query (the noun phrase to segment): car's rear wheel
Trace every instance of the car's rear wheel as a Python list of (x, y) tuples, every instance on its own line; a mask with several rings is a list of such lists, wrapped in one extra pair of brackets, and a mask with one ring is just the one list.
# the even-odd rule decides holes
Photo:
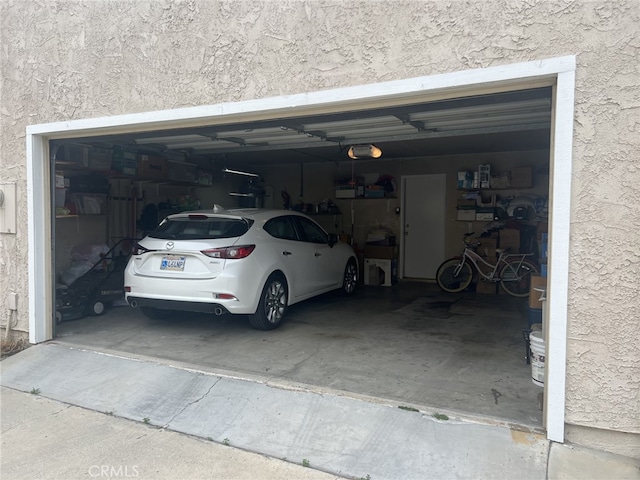
[(91, 315), (95, 316), (99, 316), (105, 313), (106, 307), (104, 303), (100, 301), (95, 301), (90, 304), (90, 306), (89, 310)]
[(287, 308), (288, 300), (288, 289), (285, 278), (280, 273), (273, 273), (267, 280), (263, 289), (257, 309), (255, 313), (249, 316), (250, 323), (253, 328), (263, 330), (269, 330), (274, 329), (281, 325)]
[(358, 275), (356, 263), (353, 259), (350, 259), (347, 264), (345, 268), (343, 280), (342, 292), (347, 295), (351, 295), (355, 292), (357, 285)]
[(151, 307), (141, 307), (140, 309), (145, 316), (152, 319), (159, 320), (167, 319), (171, 317), (175, 312), (171, 310), (160, 309)]

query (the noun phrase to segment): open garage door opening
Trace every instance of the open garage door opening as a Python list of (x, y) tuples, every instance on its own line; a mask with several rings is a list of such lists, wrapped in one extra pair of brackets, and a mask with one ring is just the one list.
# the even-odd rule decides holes
[[(50, 137), (48, 144), (50, 175), (52, 241), (54, 245), (51, 330), (57, 340), (105, 350), (152, 357), (287, 384), (299, 384), (385, 399), (412, 408), (490, 417), (496, 420), (542, 429), (544, 378), (532, 378), (529, 339), (531, 332), (544, 331), (543, 308), (539, 295), (510, 296), (494, 281), (483, 262), (468, 287), (457, 293), (442, 290), (435, 281), (438, 264), (461, 253), (466, 233), (478, 238), (475, 250), (488, 265), (496, 264), (502, 250), (530, 255), (541, 295), (544, 291), (550, 203), (550, 169), (553, 159), (554, 87), (548, 79), (538, 84), (438, 98), (425, 93), (420, 101), (398, 98), (355, 108), (347, 103), (312, 112), (245, 119), (221, 116), (211, 122), (179, 120), (160, 129), (141, 125), (111, 131), (98, 129)], [(354, 249), (359, 267), (357, 292), (348, 298), (333, 291), (290, 306), (283, 326), (272, 332), (253, 330), (242, 316), (182, 312), (166, 316), (148, 315), (123, 303), (119, 290), (131, 248), (169, 214), (210, 210), (215, 204), (227, 208), (266, 207), (300, 212)], [(435, 214), (434, 227), (420, 228), (420, 215)], [(373, 147), (381, 150), (382, 156), (370, 155)]]

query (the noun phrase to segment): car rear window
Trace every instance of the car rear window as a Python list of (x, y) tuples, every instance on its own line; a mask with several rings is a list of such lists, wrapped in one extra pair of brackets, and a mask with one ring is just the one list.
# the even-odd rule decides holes
[(194, 218), (186, 217), (180, 217), (169, 219), (162, 223), (147, 236), (160, 239), (182, 240), (199, 239), (213, 239), (232, 238), (240, 236), (247, 232), (253, 222), (245, 219), (217, 218), (208, 217), (204, 216)]

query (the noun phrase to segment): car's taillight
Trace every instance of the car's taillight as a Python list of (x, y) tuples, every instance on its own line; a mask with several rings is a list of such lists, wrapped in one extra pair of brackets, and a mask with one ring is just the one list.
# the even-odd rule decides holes
[(140, 255), (148, 252), (152, 250), (147, 249), (139, 244), (137, 243), (133, 246), (132, 250), (132, 254), (135, 255)]
[(255, 248), (255, 245), (245, 245), (241, 246), (236, 246), (212, 249), (201, 251), (203, 254), (213, 258), (230, 259), (239, 259), (244, 258), (251, 254)]

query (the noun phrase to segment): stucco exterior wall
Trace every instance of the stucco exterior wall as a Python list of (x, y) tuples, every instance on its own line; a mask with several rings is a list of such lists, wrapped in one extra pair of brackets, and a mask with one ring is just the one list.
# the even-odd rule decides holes
[(27, 213), (25, 127), (32, 124), (251, 99), (391, 80), (575, 54), (577, 59), (568, 336), (567, 422), (579, 426), (628, 432), (636, 443), (640, 430), (640, 356), (638, 300), (640, 292), (640, 175), (637, 162), (640, 153), (639, 6), (637, 1), (437, 1), (223, 1), (207, 0), (100, 1), (4, 0), (0, 3), (2, 83), (0, 93), (0, 181), (18, 182), (18, 233), (0, 235), (0, 318), (4, 326), (8, 315), (7, 291), (17, 291), (20, 297), (16, 329), (27, 330)]

